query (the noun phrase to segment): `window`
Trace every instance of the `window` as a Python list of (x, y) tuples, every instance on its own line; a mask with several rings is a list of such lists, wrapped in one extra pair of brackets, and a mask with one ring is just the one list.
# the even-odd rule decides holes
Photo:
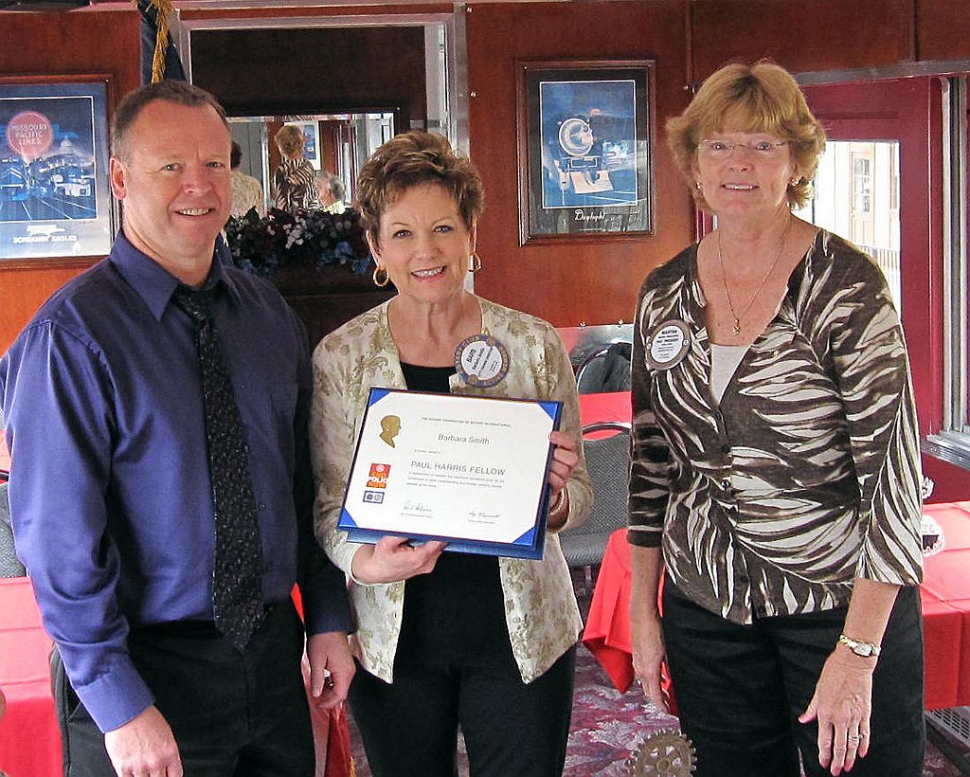
[(967, 78), (961, 76), (947, 79), (944, 92), (943, 150), (945, 175), (943, 182), (943, 228), (945, 244), (943, 283), (944, 287), (943, 332), (944, 345), (943, 416), (940, 432), (930, 438), (934, 454), (970, 469), (970, 397), (968, 391), (970, 363), (968, 333), (967, 230), (967, 185), (970, 162), (968, 155)]
[(796, 215), (836, 234), (846, 237), (875, 259), (886, 277), (897, 309), (901, 310), (900, 233), (898, 199), (899, 180), (899, 141), (852, 141), (830, 140), (820, 161), (814, 185), (814, 198), (803, 208), (796, 211)]

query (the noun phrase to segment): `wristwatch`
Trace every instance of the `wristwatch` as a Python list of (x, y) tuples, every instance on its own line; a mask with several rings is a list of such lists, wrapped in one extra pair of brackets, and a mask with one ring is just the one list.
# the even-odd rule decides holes
[(838, 642), (846, 646), (856, 655), (863, 657), (878, 657), (881, 651), (881, 647), (873, 643), (855, 640), (846, 636), (844, 633), (839, 635)]

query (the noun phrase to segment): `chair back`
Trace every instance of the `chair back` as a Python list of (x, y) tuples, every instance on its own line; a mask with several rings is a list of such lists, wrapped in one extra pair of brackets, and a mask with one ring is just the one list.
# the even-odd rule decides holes
[(617, 342), (601, 348), (591, 353), (585, 358), (576, 371), (577, 389), (579, 393), (594, 393), (624, 391), (630, 390), (631, 382), (631, 357), (632, 345), (627, 342)]
[(610, 436), (583, 440), (587, 468), (592, 481), (594, 500), (592, 512), (585, 523), (575, 528), (564, 529), (559, 535), (564, 554), (570, 567), (577, 567), (597, 565), (601, 562), (610, 533), (627, 525), (627, 508), (630, 453), (630, 424), (610, 421), (589, 424), (583, 427), (584, 435), (605, 430), (616, 432)]
[(0, 480), (0, 577), (19, 577), (27, 575), (25, 568), (16, 555), (10, 515), (8, 495), (8, 483)]

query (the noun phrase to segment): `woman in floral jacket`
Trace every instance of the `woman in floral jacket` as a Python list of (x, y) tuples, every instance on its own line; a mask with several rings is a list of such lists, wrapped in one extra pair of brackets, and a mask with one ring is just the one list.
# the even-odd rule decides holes
[[(455, 154), (443, 137), (419, 131), (397, 136), (379, 149), (361, 172), (357, 195), (368, 239), (377, 264), (375, 283), (393, 281), (399, 295), (326, 336), (314, 353), (314, 397), (311, 431), (318, 488), (316, 534), (336, 564), (348, 573), (357, 620), (355, 652), (360, 668), (351, 687), (351, 703), (375, 777), (452, 777), (456, 772), (457, 731), (463, 730), (472, 777), (557, 777), (563, 770), (571, 709), (575, 646), (582, 624), (556, 531), (585, 521), (593, 495), (582, 455), (578, 398), (568, 355), (553, 327), (540, 319), (489, 302), (464, 290), (465, 275), (481, 266), (475, 251), (477, 221), (485, 203), (479, 174), (470, 161)], [(562, 401), (562, 429), (550, 436), (555, 448), (549, 480), (551, 494), (543, 559), (539, 561), (448, 552), (441, 541), (412, 546), (406, 538), (384, 537), (375, 545), (353, 544), (336, 525), (369, 390), (372, 386), (446, 393)], [(463, 342), (485, 335), (502, 343), (507, 354), (493, 386), (470, 385), (455, 367)]]

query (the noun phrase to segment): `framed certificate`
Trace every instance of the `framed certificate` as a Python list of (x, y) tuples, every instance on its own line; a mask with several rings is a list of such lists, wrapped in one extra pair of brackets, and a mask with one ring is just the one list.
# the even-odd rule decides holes
[(374, 543), (383, 535), (406, 536), (416, 541), (444, 540), (451, 551), (540, 559), (543, 554), (548, 493), (547, 479), (553, 448), (547, 437), (560, 426), (561, 402), (506, 399), (371, 388), (337, 528), (347, 531), (352, 541)]

